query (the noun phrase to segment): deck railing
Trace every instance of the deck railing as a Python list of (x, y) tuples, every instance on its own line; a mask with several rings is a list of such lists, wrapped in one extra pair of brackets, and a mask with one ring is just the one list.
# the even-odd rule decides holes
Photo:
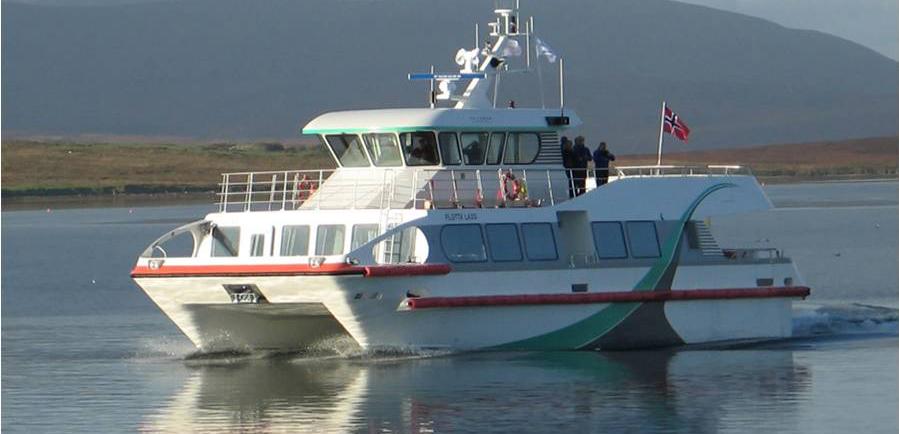
[(367, 171), (307, 170), (264, 172), (239, 172), (223, 174), (219, 194), (220, 212), (293, 210), (302, 209), (400, 209), (526, 207), (551, 206), (595, 188), (597, 184), (597, 175), (608, 175), (609, 182), (634, 177), (733, 175), (752, 174), (745, 166), (623, 166), (611, 168), (606, 171), (590, 169), (527, 169), (518, 167), (489, 169), (384, 169)]

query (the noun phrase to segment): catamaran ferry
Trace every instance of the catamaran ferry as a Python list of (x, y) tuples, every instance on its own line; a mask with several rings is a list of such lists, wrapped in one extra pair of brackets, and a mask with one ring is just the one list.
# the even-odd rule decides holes
[(563, 168), (560, 134), (582, 123), (574, 111), (564, 108), (564, 67), (558, 58), (560, 108), (518, 108), (496, 103), (501, 79), (541, 76), (540, 62), (556, 56), (534, 33), (534, 18), (521, 21), (517, 2), (497, 6), (486, 45), (456, 53), (461, 72), (410, 74), (409, 78), (430, 82), (430, 107), (332, 112), (316, 117), (302, 131), (319, 137), (338, 167), (332, 170), (295, 170), (222, 174), (218, 211), (163, 235), (142, 252), (131, 274), (135, 281), (200, 350), (244, 349), (301, 350), (336, 335), (348, 336), (364, 349), (531, 350), (600, 350), (757, 341), (791, 336), (791, 301), (809, 294), (791, 260), (776, 249), (720, 248), (708, 223), (710, 217), (767, 210), (772, 205), (748, 168), (737, 166), (680, 167), (663, 165), (613, 168), (608, 184), (589, 182), (582, 193), (580, 172)]

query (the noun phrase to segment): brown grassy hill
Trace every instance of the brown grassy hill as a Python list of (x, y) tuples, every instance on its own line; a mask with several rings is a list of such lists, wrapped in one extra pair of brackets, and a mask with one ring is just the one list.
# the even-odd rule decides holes
[(222, 172), (261, 171), (303, 167), (332, 167), (331, 161), (321, 148), (275, 143), (237, 144), (224, 143), (199, 145), (45, 142), (21, 140), (5, 140), (2, 144), (2, 194), (6, 196), (176, 192), (213, 190)]
[[(80, 143), (13, 139), (2, 142), (2, 193), (5, 199), (24, 196), (56, 196), (101, 195), (121, 193), (197, 192), (214, 190), (222, 172), (325, 168), (334, 167), (329, 157), (320, 147), (295, 144), (265, 143), (246, 144), (212, 143), (190, 145), (149, 143)], [(664, 155), (664, 164), (741, 164), (751, 166), (756, 174), (764, 179), (786, 181), (809, 179), (826, 179), (895, 177), (899, 163), (899, 137), (888, 137), (817, 143), (771, 145), (752, 148), (669, 153)], [(620, 155), (616, 165), (655, 164), (655, 155)]]
[[(899, 137), (880, 137), (828, 142), (793, 144), (777, 144), (749, 148), (665, 153), (663, 157), (663, 164), (734, 164), (749, 165), (759, 177), (796, 177), (803, 178), (836, 177), (895, 177), (899, 166)], [(656, 164), (656, 155), (621, 155), (616, 163), (620, 165)]]

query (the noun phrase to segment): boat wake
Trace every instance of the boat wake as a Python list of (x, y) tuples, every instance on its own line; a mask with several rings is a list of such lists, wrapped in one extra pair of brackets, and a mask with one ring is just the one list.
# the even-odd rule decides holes
[(888, 307), (856, 303), (848, 304), (800, 304), (794, 305), (793, 318), (793, 336), (797, 338), (857, 334), (899, 334), (899, 309)]

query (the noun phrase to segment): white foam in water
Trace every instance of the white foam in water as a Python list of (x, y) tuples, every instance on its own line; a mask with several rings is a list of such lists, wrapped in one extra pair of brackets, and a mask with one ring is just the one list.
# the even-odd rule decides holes
[(143, 359), (149, 360), (156, 359), (182, 359), (190, 356), (191, 354), (196, 353), (197, 349), (186, 339), (179, 336), (161, 336), (153, 337), (141, 338), (139, 342), (139, 350), (133, 354), (133, 358), (138, 360)]
[(897, 323), (899, 319), (899, 310), (888, 307), (868, 305), (859, 303), (843, 304), (822, 304), (803, 303), (794, 305), (793, 314), (793, 337), (804, 337), (868, 333), (883, 333), (896, 334), (899, 330)]

